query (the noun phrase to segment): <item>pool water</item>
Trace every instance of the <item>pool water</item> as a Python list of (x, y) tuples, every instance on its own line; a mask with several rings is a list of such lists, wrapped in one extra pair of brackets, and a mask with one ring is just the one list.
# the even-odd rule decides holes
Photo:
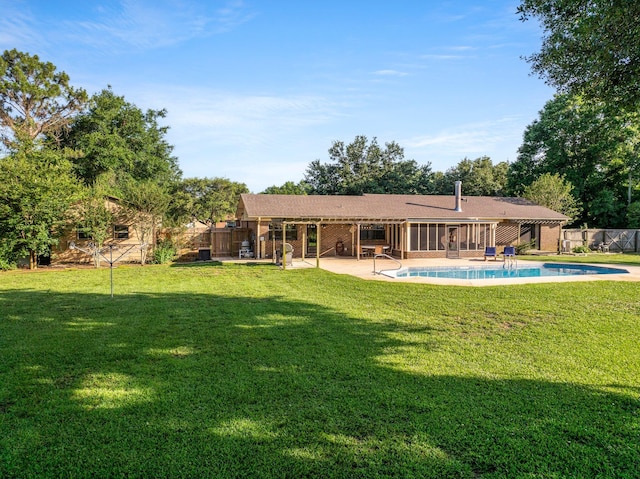
[(410, 267), (392, 271), (382, 271), (383, 274), (397, 278), (418, 277), (478, 280), (487, 279), (543, 277), (612, 274), (620, 274), (629, 273), (625, 269), (574, 264), (545, 263), (537, 265), (531, 265), (527, 264), (519, 267), (514, 266), (508, 267), (494, 265), (480, 266), (462, 266), (452, 267), (448, 266), (432, 267)]

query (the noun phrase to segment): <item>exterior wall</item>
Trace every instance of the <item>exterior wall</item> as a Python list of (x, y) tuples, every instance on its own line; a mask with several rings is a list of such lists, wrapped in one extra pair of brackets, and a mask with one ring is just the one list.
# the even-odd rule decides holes
[[(338, 241), (343, 242), (343, 256), (352, 255), (354, 250), (353, 240), (354, 236), (351, 232), (353, 226), (348, 224), (322, 224), (318, 233), (320, 237), (320, 243), (318, 247), (321, 254), (328, 255), (336, 255), (335, 248)], [(249, 225), (256, 233), (252, 243), (253, 250), (258, 252), (263, 258), (273, 258), (274, 245), (274, 241), (269, 239), (269, 224), (265, 222), (258, 226), (256, 222), (250, 222)], [(286, 243), (292, 244), (293, 250), (293, 257), (300, 258), (303, 256), (303, 251), (305, 257), (316, 257), (315, 253), (310, 254), (306, 251), (307, 231), (307, 224), (296, 224), (297, 239), (286, 238)], [(279, 239), (275, 241), (275, 250), (281, 249), (283, 241)], [(263, 237), (263, 241), (259, 240)]]
[(501, 251), (504, 246), (510, 246), (518, 244), (518, 224), (514, 223), (498, 223), (496, 230), (496, 237), (495, 244), (497, 251)]
[[(320, 240), (319, 251), (324, 256), (336, 256), (336, 244), (340, 241), (343, 246), (342, 256), (355, 257), (358, 242), (357, 233), (357, 224), (322, 224), (319, 232)], [(258, 253), (263, 252), (262, 258), (273, 258), (274, 245), (269, 238), (269, 222), (263, 222), (260, 226), (255, 222), (249, 222), (248, 226), (256, 233), (252, 240), (252, 250)], [(516, 245), (520, 243), (518, 236), (519, 228), (517, 223), (505, 223), (497, 224), (495, 231), (495, 245), (500, 252), (506, 246)], [(540, 225), (538, 232), (539, 249), (550, 251), (558, 251), (558, 237), (560, 230), (560, 225)], [(297, 238), (293, 240), (287, 237), (286, 242), (292, 245), (294, 249), (293, 257), (298, 258), (302, 257), (305, 246), (307, 224), (296, 224)], [(446, 250), (430, 251), (409, 251), (405, 249), (405, 258), (445, 258), (447, 254)], [(464, 258), (484, 257), (484, 249), (480, 250), (459, 250), (459, 257)], [(384, 240), (368, 240), (360, 243), (370, 245), (389, 245), (391, 238)], [(401, 254), (400, 248), (394, 247), (390, 253), (398, 258)], [(275, 250), (279, 250), (282, 246), (282, 240), (275, 240)], [(308, 258), (315, 258), (315, 253), (308, 254), (305, 249), (304, 256)], [(409, 233), (404, 233), (405, 241)], [(260, 241), (261, 236), (265, 241)]]
[(559, 241), (561, 229), (561, 225), (544, 225), (540, 225), (539, 249), (543, 251), (559, 251)]
[[(52, 248), (52, 264), (62, 264), (66, 263), (85, 264), (94, 264), (93, 256), (77, 249), (71, 250), (70, 245), (72, 241), (79, 247), (85, 249), (89, 248), (90, 239), (78, 239), (76, 229), (71, 227), (63, 236), (56, 248)], [(118, 248), (113, 250), (113, 259), (117, 258), (123, 255), (117, 262), (122, 263), (141, 262), (141, 252), (139, 247), (133, 247), (131, 246), (141, 244), (134, 227), (128, 226), (129, 237), (125, 239), (120, 239), (110, 238), (105, 241), (103, 247), (103, 255), (108, 258), (110, 254), (107, 245), (114, 245)]]
[[(135, 217), (128, 216), (124, 208), (120, 207), (118, 201), (112, 198), (107, 198), (104, 205), (110, 210), (114, 217), (113, 224), (109, 226), (111, 234), (104, 242), (102, 252), (104, 257), (118, 259), (117, 263), (126, 263), (141, 262), (142, 254), (139, 246), (142, 242), (137, 231)], [(92, 239), (80, 239), (75, 224), (69, 224), (62, 236), (57, 246), (52, 248), (51, 255), (51, 264), (73, 263), (78, 264), (94, 264), (93, 256), (77, 249), (71, 250), (70, 245), (73, 241), (78, 247), (88, 250)], [(113, 227), (117, 225), (126, 226), (128, 238), (117, 238)], [(110, 251), (108, 246), (113, 244), (117, 247)], [(147, 254), (147, 261), (151, 259), (149, 254)], [(155, 232), (159, 232), (159, 224)], [(147, 246), (148, 253), (151, 247)], [(104, 258), (99, 259), (104, 263)]]
[[(440, 258), (447, 258), (446, 251), (442, 250), (443, 251), (411, 251), (405, 252), (406, 259), (417, 259)], [(460, 258), (484, 258), (484, 250), (480, 251), (472, 250), (474, 251), (465, 251), (462, 250), (458, 252)], [(393, 255), (400, 256), (400, 251), (394, 250)]]
[(343, 248), (342, 256), (355, 256), (355, 247), (354, 240), (356, 240), (355, 235), (352, 231), (355, 231), (357, 227), (355, 225), (343, 224), (328, 224), (330, 225), (325, 225), (321, 228), (320, 239), (321, 243), (320, 248), (320, 252), (323, 253), (328, 250), (333, 249), (326, 254), (338, 256), (336, 249), (337, 242), (342, 242)]

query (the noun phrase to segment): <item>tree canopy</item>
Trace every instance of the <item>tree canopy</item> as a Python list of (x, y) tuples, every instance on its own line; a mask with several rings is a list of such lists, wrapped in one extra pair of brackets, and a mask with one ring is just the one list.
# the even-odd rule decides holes
[(455, 166), (449, 169), (443, 174), (436, 173), (433, 177), (434, 188), (434, 193), (444, 195), (448, 195), (453, 194), (455, 181), (462, 181), (463, 189), (465, 195), (477, 196), (504, 196), (507, 184), (507, 174), (509, 166), (507, 162), (501, 162), (494, 165), (491, 159), (487, 155), (473, 160), (466, 158), (462, 160)]
[(364, 135), (357, 136), (352, 143), (346, 145), (341, 141), (335, 141), (329, 149), (330, 163), (323, 163), (319, 160), (313, 161), (307, 168), (304, 180), (310, 187), (312, 194), (331, 195), (359, 195), (365, 193), (412, 194), (427, 194), (430, 190), (430, 165), (419, 166), (414, 160), (404, 160), (404, 150), (395, 142), (386, 143), (384, 149), (378, 145), (375, 137), (370, 143)]
[(292, 181), (286, 181), (283, 185), (279, 186), (274, 185), (266, 188), (261, 194), (274, 194), (297, 195), (305, 195), (309, 194), (311, 187), (303, 180), (299, 181), (301, 182), (295, 183)]
[(14, 50), (4, 51), (0, 59), (0, 138), (5, 147), (14, 151), (44, 135), (56, 138), (68, 124), (74, 114), (82, 108), (87, 99), (87, 93), (82, 89), (70, 87), (68, 74), (56, 71), (56, 66), (49, 62), (42, 62), (37, 55), (31, 55)]
[(628, 197), (628, 190), (636, 173), (637, 115), (629, 113), (611, 114), (604, 104), (585, 101), (580, 97), (568, 95), (557, 95), (548, 102), (540, 113), (539, 118), (527, 127), (517, 160), (510, 165), (508, 187), (512, 194), (521, 195), (525, 188), (545, 173), (558, 173), (573, 186), (573, 195), (583, 207), (577, 217), (578, 222), (603, 227), (625, 227), (626, 206), (633, 199)]
[(173, 147), (165, 139), (168, 127), (159, 125), (159, 120), (167, 115), (165, 110), (148, 110), (144, 112), (133, 104), (113, 92), (111, 88), (106, 88), (91, 98), (86, 109), (76, 116), (62, 142), (62, 146), (76, 150), (79, 154), (73, 160), (77, 176), (87, 185), (94, 185), (101, 175), (110, 174), (117, 184), (124, 184), (130, 179), (138, 181), (153, 181), (167, 186), (181, 176), (177, 160), (172, 154)]
[(37, 267), (37, 257), (48, 253), (51, 246), (57, 244), (62, 229), (69, 217), (70, 206), (80, 198), (80, 188), (72, 173), (72, 168), (69, 161), (52, 150), (37, 149), (27, 151), (21, 150), (16, 153), (0, 159), (0, 237), (15, 257), (28, 256), (31, 269)]
[(185, 223), (194, 219), (204, 222), (215, 222), (224, 220), (235, 215), (240, 195), (250, 192), (244, 183), (233, 182), (225, 178), (185, 178), (173, 186), (171, 195), (173, 199), (169, 213), (174, 223)]
[(640, 2), (632, 0), (522, 0), (518, 10), (523, 22), (532, 17), (539, 20), (544, 32), (540, 51), (527, 57), (533, 71), (562, 93), (583, 94), (588, 98), (630, 110), (637, 110), (640, 106), (640, 12)]
[(573, 186), (557, 173), (553, 174), (545, 173), (524, 189), (523, 197), (530, 200), (539, 205), (544, 206), (567, 216), (573, 220), (579, 212), (578, 202), (572, 194)]

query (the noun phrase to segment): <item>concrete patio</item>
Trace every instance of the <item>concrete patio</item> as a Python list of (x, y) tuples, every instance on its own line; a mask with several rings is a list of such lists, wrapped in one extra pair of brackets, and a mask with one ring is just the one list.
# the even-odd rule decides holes
[[(468, 280), (441, 278), (412, 277), (404, 278), (391, 278), (385, 275), (374, 273), (374, 259), (357, 259), (349, 257), (338, 257), (330, 256), (320, 259), (320, 268), (336, 274), (346, 274), (368, 280), (466, 286), (489, 286), (538, 283), (597, 281), (640, 281), (640, 267), (623, 265), (592, 264), (595, 266), (609, 267), (627, 270), (629, 274), (612, 274), (540, 277), (522, 278), (481, 279)], [(489, 260), (485, 262), (482, 258), (462, 259), (433, 258), (431, 259), (414, 259), (401, 261), (402, 267), (446, 266), (456, 267), (489, 265), (494, 263), (499, 266), (503, 264), (501, 260)], [(316, 267), (316, 258), (307, 258), (303, 260), (299, 258), (294, 258), (292, 266), (286, 268), (293, 270)], [(375, 260), (377, 270), (398, 269), (398, 264), (391, 260), (379, 258)], [(240, 260), (228, 258), (225, 262), (258, 262), (271, 263), (271, 259), (263, 260)], [(535, 264), (540, 262), (520, 260), (520, 266), (528, 264)]]

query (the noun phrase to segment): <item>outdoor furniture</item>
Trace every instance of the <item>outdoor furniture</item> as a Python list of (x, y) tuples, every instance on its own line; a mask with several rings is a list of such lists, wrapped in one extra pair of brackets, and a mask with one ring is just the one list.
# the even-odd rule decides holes
[(598, 252), (607, 253), (609, 252), (609, 249), (610, 243), (607, 243), (603, 242), (598, 245)]
[(505, 259), (508, 257), (515, 257), (516, 253), (515, 252), (515, 247), (513, 246), (505, 246), (504, 248), (503, 255)]
[(493, 257), (495, 262), (496, 259), (497, 261), (497, 255), (496, 248), (495, 246), (493, 247), (486, 247), (485, 250), (484, 257), (484, 261), (486, 261), (488, 257)]
[(389, 250), (389, 246), (383, 245), (361, 245), (361, 256), (366, 257), (373, 257), (377, 254), (382, 254)]
[[(286, 261), (286, 265), (288, 266), (292, 266), (293, 246), (289, 243), (285, 243), (285, 248), (284, 260)], [(283, 259), (283, 255), (281, 250), (280, 249), (276, 251), (277, 260), (277, 264), (282, 264)]]

